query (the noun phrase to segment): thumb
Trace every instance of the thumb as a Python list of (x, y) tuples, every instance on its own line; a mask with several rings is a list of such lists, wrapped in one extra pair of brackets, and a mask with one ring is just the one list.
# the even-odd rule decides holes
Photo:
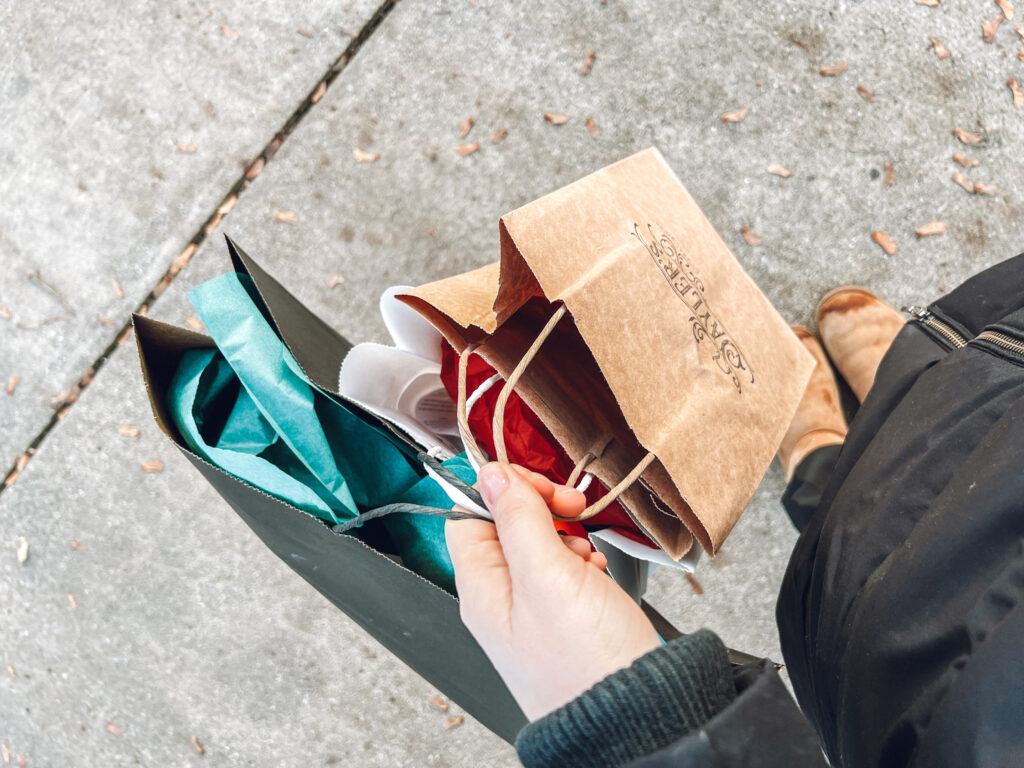
[(532, 483), (525, 479), (508, 465), (494, 462), (485, 465), (478, 474), (478, 488), (493, 516), (498, 536), (511, 576), (515, 578), (547, 565), (568, 554), (554, 526), (549, 508)]

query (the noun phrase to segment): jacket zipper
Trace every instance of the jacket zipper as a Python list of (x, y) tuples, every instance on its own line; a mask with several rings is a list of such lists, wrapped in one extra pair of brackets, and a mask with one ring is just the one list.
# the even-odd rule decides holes
[(915, 306), (904, 307), (904, 311), (909, 313), (917, 320), (930, 328), (947, 340), (957, 349), (965, 347), (968, 340), (961, 334), (952, 327), (935, 316), (931, 311), (926, 308)]
[(1019, 340), (999, 331), (986, 330), (979, 334), (975, 339), (979, 341), (985, 341), (1014, 353), (1020, 357), (1024, 357), (1024, 341)]
[[(951, 326), (934, 315), (931, 311), (926, 308), (916, 306), (904, 307), (904, 311), (910, 314), (919, 322), (929, 327), (948, 341), (957, 349), (967, 346), (969, 340)], [(979, 341), (984, 341), (1008, 351), (1020, 357), (1024, 357), (1024, 341), (1015, 338), (1005, 333), (992, 330), (984, 330), (973, 339)]]

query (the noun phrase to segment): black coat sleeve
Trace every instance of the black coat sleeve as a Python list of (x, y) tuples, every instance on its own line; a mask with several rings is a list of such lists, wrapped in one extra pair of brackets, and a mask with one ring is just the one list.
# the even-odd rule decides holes
[(767, 660), (737, 668), (734, 674), (737, 697), (701, 728), (669, 746), (628, 764), (628, 768), (799, 768), (807, 767), (824, 768), (826, 764), (815, 733), (784, 686), (773, 664)]
[(674, 640), (638, 659), (628, 668), (612, 674), (569, 703), (521, 730), (515, 745), (525, 768), (616, 768), (627, 765), (633, 768), (671, 766), (799, 767), (824, 765), (815, 735), (782, 684), (773, 665), (767, 661), (732, 669), (723, 643), (713, 632), (705, 630)]

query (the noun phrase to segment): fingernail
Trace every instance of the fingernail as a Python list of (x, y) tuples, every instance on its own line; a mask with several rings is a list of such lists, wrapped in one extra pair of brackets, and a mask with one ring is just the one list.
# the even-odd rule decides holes
[(505, 469), (497, 463), (489, 463), (482, 468), (478, 476), (481, 494), (485, 502), (489, 505), (496, 501), (508, 487), (509, 481)]

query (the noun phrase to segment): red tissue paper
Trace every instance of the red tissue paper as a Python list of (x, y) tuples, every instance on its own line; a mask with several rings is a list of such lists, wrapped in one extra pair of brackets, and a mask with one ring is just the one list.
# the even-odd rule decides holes
[[(531, 409), (523, 403), (518, 393), (512, 392), (505, 411), (504, 434), (509, 461), (540, 473), (554, 482), (564, 484), (572, 471), (574, 463)], [(611, 527), (623, 535), (652, 548), (658, 548), (637, 526), (617, 501), (585, 522), (567, 522), (554, 518), (555, 529), (568, 534), (587, 538), (586, 531)], [(474, 406), (468, 417), (470, 429), (482, 451), (492, 458), (496, 455), (492, 432), (492, 424), (496, 403), (504, 383), (500, 382), (491, 387)], [(458, 395), (458, 368), (459, 356), (447, 341), (442, 341), (442, 381), (450, 397), (457, 403)], [(467, 393), (471, 395), (478, 387), (495, 374), (495, 370), (480, 355), (473, 355), (467, 365)], [(587, 504), (591, 505), (607, 493), (607, 489), (595, 479), (585, 493)]]

